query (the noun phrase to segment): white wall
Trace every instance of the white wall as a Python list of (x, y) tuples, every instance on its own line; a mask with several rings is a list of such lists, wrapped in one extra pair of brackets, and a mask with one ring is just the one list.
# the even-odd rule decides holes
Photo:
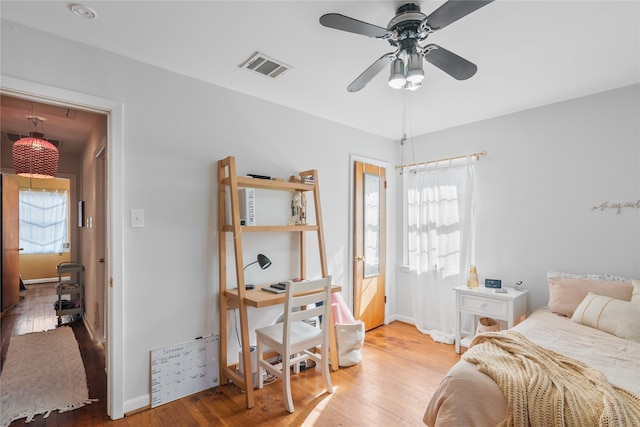
[[(236, 155), (239, 174), (255, 172), (286, 178), (300, 170), (317, 169), (319, 173), (329, 273), (334, 276), (334, 282), (348, 287), (350, 199), (349, 156), (353, 154), (393, 162), (396, 148), (386, 139), (342, 126), (254, 98), (188, 78), (2, 20), (1, 74), (11, 77), (123, 102), (124, 210), (118, 220), (124, 222), (124, 275), (122, 284), (124, 295), (124, 409), (130, 411), (149, 404), (149, 351), (189, 340), (199, 336), (218, 333), (217, 188), (216, 178), (217, 160), (230, 155)], [(252, 270), (250, 280), (280, 280), (297, 274), (289, 269), (289, 255), (285, 252), (269, 251), (268, 239), (256, 237), (255, 246), (244, 245), (247, 260), (260, 252), (268, 253), (274, 265), (260, 275)], [(145, 228), (129, 228), (129, 211), (134, 208), (145, 209)], [(308, 277), (319, 275), (319, 264), (308, 261)], [(389, 200), (395, 199), (395, 184), (391, 176), (388, 194)], [(393, 251), (389, 251), (389, 265), (395, 262)], [(395, 213), (391, 211), (388, 219), (393, 223)]]
[[(561, 271), (581, 274), (604, 273), (640, 279), (640, 209), (628, 208), (617, 214), (615, 210), (598, 211), (590, 209), (603, 203), (634, 202), (640, 200), (640, 85), (628, 87), (496, 118), (419, 137), (414, 142), (417, 162), (487, 150), (488, 154), (476, 164), (477, 180), (477, 251), (476, 262), (481, 282), (486, 278), (502, 279), (503, 285), (511, 286), (520, 279), (529, 291), (529, 310), (545, 306), (548, 300), (546, 271)], [(397, 318), (413, 318), (407, 284), (410, 276), (398, 270), (397, 277)], [(399, 246), (398, 259), (402, 260)]]

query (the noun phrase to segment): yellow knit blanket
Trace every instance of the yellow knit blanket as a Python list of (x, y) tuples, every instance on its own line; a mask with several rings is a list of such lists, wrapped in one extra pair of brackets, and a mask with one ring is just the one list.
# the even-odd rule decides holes
[(506, 418), (498, 426), (546, 426), (590, 427), (595, 426), (640, 426), (640, 397), (630, 392), (610, 384), (602, 373), (579, 361), (532, 343), (519, 333), (514, 331), (483, 333), (475, 337), (469, 348), (463, 356), (464, 360), (477, 365), (479, 370), (493, 379), (498, 385), (508, 401)]

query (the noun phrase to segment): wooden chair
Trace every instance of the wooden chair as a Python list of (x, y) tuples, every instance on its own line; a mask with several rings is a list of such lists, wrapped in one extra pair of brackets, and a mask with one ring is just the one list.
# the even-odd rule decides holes
[[(273, 374), (282, 381), (286, 409), (290, 414), (294, 412), (290, 383), (291, 368), (304, 360), (313, 359), (320, 368), (329, 394), (333, 392), (329, 369), (329, 311), (331, 307), (331, 275), (322, 279), (303, 282), (287, 282), (284, 316), (284, 322), (256, 329), (257, 340), (258, 388), (263, 388), (263, 368)], [(263, 357), (268, 350), (278, 353), (282, 359), (276, 364), (272, 364)], [(319, 327), (311, 325), (307, 320), (318, 317), (322, 318)], [(316, 346), (320, 346), (320, 354), (316, 350)]]

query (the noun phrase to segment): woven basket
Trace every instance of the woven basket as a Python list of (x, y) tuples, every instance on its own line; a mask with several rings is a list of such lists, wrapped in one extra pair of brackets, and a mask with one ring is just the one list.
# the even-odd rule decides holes
[(479, 319), (477, 327), (477, 333), (490, 332), (494, 332), (499, 331), (500, 327), (499, 323), (494, 318), (483, 317)]

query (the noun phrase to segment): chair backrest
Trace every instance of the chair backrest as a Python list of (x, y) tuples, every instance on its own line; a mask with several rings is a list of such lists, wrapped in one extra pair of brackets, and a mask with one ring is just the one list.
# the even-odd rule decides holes
[(293, 322), (302, 321), (322, 316), (323, 320), (320, 325), (323, 332), (327, 333), (328, 314), (331, 307), (331, 275), (321, 279), (299, 282), (287, 281), (284, 317), (284, 337), (285, 343), (288, 339), (290, 324)]

